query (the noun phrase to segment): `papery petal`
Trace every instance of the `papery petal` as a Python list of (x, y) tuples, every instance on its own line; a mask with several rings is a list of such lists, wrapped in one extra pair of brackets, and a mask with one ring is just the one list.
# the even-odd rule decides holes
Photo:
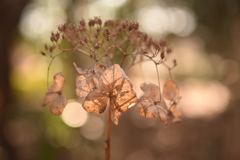
[(50, 111), (55, 114), (57, 115), (61, 115), (64, 109), (67, 104), (67, 100), (68, 102), (67, 98), (63, 95), (59, 95), (55, 100), (50, 103)]
[(166, 81), (164, 85), (163, 91), (163, 95), (165, 99), (172, 101), (175, 101), (177, 97), (178, 99), (179, 95), (179, 91), (180, 92), (178, 87), (176, 83), (173, 81), (169, 79), (169, 80)]
[(172, 104), (169, 109), (171, 116), (173, 116), (173, 122), (181, 122), (182, 120), (182, 116), (181, 112), (177, 109), (177, 105), (176, 104)]
[(62, 90), (65, 80), (65, 77), (60, 73), (58, 73), (54, 75), (54, 82), (49, 88), (48, 92), (58, 92)]
[(43, 100), (42, 105), (43, 106), (44, 106), (57, 99), (59, 95), (59, 93), (55, 92), (50, 92), (46, 93), (46, 94)]
[(145, 94), (146, 95), (150, 97), (153, 101), (159, 101), (161, 97), (160, 94), (160, 88), (156, 85), (152, 83), (148, 82), (144, 82), (146, 83), (142, 83), (140, 87), (141, 89)]
[(84, 69), (78, 68), (74, 62), (74, 65), (76, 69), (80, 74), (76, 79), (76, 92), (77, 96), (81, 98), (85, 98), (90, 92), (98, 88), (100, 77), (103, 72), (106, 68), (106, 67), (97, 63), (94, 68), (93, 70), (89, 70), (89, 71)]
[(114, 90), (116, 94), (115, 104), (116, 108), (119, 112), (123, 112), (128, 110), (130, 108), (136, 104), (137, 100), (136, 94), (133, 90), (132, 88), (132, 84), (128, 80), (124, 78), (124, 79), (117, 80), (119, 81), (117, 82), (121, 82), (118, 86), (118, 83), (115, 83), (114, 88)]
[(168, 111), (167, 111), (165, 102), (164, 101), (162, 102), (154, 103), (149, 97), (145, 96), (143, 96), (139, 101), (138, 103), (139, 109), (141, 115), (149, 118), (153, 118), (158, 117), (166, 124), (167, 124), (168, 115)]
[(106, 93), (101, 90), (97, 89), (98, 90), (95, 90), (89, 93), (87, 97), (85, 99), (82, 106), (83, 106), (84, 109), (88, 112), (93, 113), (100, 114), (104, 112), (107, 106), (109, 98), (107, 93)]

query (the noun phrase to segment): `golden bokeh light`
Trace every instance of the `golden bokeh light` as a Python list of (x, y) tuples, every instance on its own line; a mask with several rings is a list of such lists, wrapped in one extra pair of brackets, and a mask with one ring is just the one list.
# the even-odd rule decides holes
[(155, 6), (140, 8), (137, 12), (137, 20), (139, 21), (140, 25), (143, 29), (151, 34), (156, 35), (154, 34), (161, 35), (165, 35), (171, 33), (184, 37), (189, 35), (194, 31), (196, 24), (195, 19), (192, 13), (184, 8), (177, 7), (166, 7), (154, 5)]
[(68, 103), (65, 108), (62, 114), (62, 119), (64, 122), (66, 124), (71, 127), (80, 127), (86, 123), (88, 119), (88, 113), (83, 109), (81, 104), (77, 102), (73, 102), (75, 101)]
[(215, 81), (204, 81), (206, 82), (201, 81), (189, 80), (185, 85), (180, 87), (181, 89), (181, 93), (183, 96), (180, 103), (179, 107), (182, 112), (186, 117), (193, 118), (211, 118), (216, 116), (224, 111), (228, 105), (228, 104), (230, 100), (230, 93), (229, 89), (219, 82)]

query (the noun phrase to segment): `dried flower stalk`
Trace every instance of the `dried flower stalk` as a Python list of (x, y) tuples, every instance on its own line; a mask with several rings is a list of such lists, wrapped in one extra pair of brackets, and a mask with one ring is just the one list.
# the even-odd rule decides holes
[[(40, 53), (52, 59), (49, 66), (48, 71), (55, 57), (66, 52), (71, 52), (87, 56), (94, 61), (93, 65), (87, 69), (79, 68), (74, 62), (74, 67), (79, 74), (76, 79), (76, 96), (83, 99), (83, 108), (88, 112), (99, 114), (103, 113), (108, 106), (109, 116), (107, 125), (106, 148), (106, 159), (110, 160), (110, 147), (111, 125), (111, 121), (117, 125), (119, 116), (124, 112), (135, 105), (139, 107), (140, 114), (148, 118), (159, 117), (166, 125), (171, 118), (174, 122), (178, 122), (182, 120), (182, 115), (177, 109), (177, 105), (180, 100), (178, 85), (172, 80), (171, 71), (177, 64), (174, 59), (171, 67), (165, 63), (172, 50), (164, 40), (155, 40), (139, 30), (140, 26), (137, 22), (126, 20), (108, 20), (104, 22), (97, 16), (87, 22), (83, 19), (77, 24), (64, 24), (59, 26), (56, 33), (52, 32), (50, 38), (52, 45), (44, 44), (44, 50)], [(155, 65), (158, 78), (158, 85), (144, 82), (141, 87), (144, 94), (138, 101), (136, 94), (132, 88), (132, 83), (124, 71), (135, 65), (145, 61), (152, 61)], [(52, 108), (58, 108), (57, 104), (59, 104), (59, 110), (54, 112), (60, 114), (66, 104), (66, 97), (62, 96), (61, 92), (65, 78), (61, 82), (61, 86), (55, 90), (52, 90), (59, 84), (56, 82), (58, 74), (54, 76), (54, 83), (49, 89), (44, 100), (43, 105), (50, 103), (50, 107), (53, 113)], [(158, 65), (164, 65), (169, 72), (170, 80), (166, 81), (162, 93), (160, 87), (160, 82), (158, 70)], [(61, 44), (63, 40), (67, 40), (73, 46), (70, 48), (63, 48)], [(166, 104), (165, 100), (170, 101), (170, 104)], [(55, 95), (53, 99), (51, 95)]]

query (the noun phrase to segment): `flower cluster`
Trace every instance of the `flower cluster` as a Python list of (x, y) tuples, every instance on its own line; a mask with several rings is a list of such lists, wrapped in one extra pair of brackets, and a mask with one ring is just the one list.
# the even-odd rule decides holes
[[(72, 51), (73, 53), (82, 54), (87, 56), (94, 61), (93, 67), (86, 69), (78, 68), (74, 62), (74, 65), (79, 75), (76, 80), (76, 95), (80, 98), (84, 98), (83, 107), (86, 111), (94, 113), (100, 114), (109, 106), (111, 113), (112, 121), (116, 124), (118, 124), (118, 119), (122, 112), (126, 111), (136, 104), (140, 110), (140, 114), (147, 117), (158, 117), (166, 123), (169, 117), (174, 117), (174, 121), (181, 121), (181, 113), (176, 109), (179, 99), (180, 101), (179, 90), (176, 84), (171, 79), (166, 82), (162, 94), (158, 86), (151, 83), (142, 83), (141, 88), (145, 94), (138, 100), (135, 92), (133, 91), (131, 82), (125, 73), (124, 70), (144, 61), (152, 61), (156, 66), (163, 64), (169, 71), (176, 66), (176, 60), (173, 61), (173, 65), (170, 67), (165, 64), (169, 55), (172, 51), (165, 40), (155, 40), (139, 30), (139, 23), (127, 20), (110, 20), (103, 22), (98, 16), (86, 22), (85, 20), (81, 20), (79, 24), (63, 24), (58, 27), (58, 32), (54, 33), (52, 31), (50, 39), (53, 44), (44, 46), (45, 51), (40, 52), (44, 55), (46, 55), (53, 59), (58, 55), (67, 51)], [(72, 46), (70, 49), (62, 48), (61, 43), (65, 38)], [(170, 101), (170, 105), (168, 108), (163, 98)], [(51, 106), (56, 106), (53, 101)], [(48, 94), (52, 91), (49, 89)], [(58, 52), (53, 51), (58, 50)]]

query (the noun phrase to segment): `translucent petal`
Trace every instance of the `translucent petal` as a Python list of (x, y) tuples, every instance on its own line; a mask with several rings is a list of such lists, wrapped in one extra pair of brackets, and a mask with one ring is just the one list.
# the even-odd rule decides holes
[(63, 110), (66, 105), (68, 100), (67, 99), (66, 97), (62, 95), (61, 91), (64, 85), (65, 77), (60, 73), (58, 73), (54, 75), (54, 82), (50, 87), (43, 100), (42, 105), (43, 106), (49, 104), (49, 105), (51, 112), (57, 115), (61, 115)]
[(104, 112), (107, 106), (109, 98), (107, 93), (105, 93), (101, 90), (97, 89), (98, 90), (95, 90), (89, 93), (87, 97), (85, 99), (83, 105), (82, 105), (84, 109), (88, 112), (93, 113), (100, 114)]
[(164, 85), (163, 91), (163, 95), (165, 99), (173, 101), (175, 101), (175, 99), (179, 97), (179, 89), (176, 83), (173, 81), (169, 79), (169, 80), (166, 81)]

